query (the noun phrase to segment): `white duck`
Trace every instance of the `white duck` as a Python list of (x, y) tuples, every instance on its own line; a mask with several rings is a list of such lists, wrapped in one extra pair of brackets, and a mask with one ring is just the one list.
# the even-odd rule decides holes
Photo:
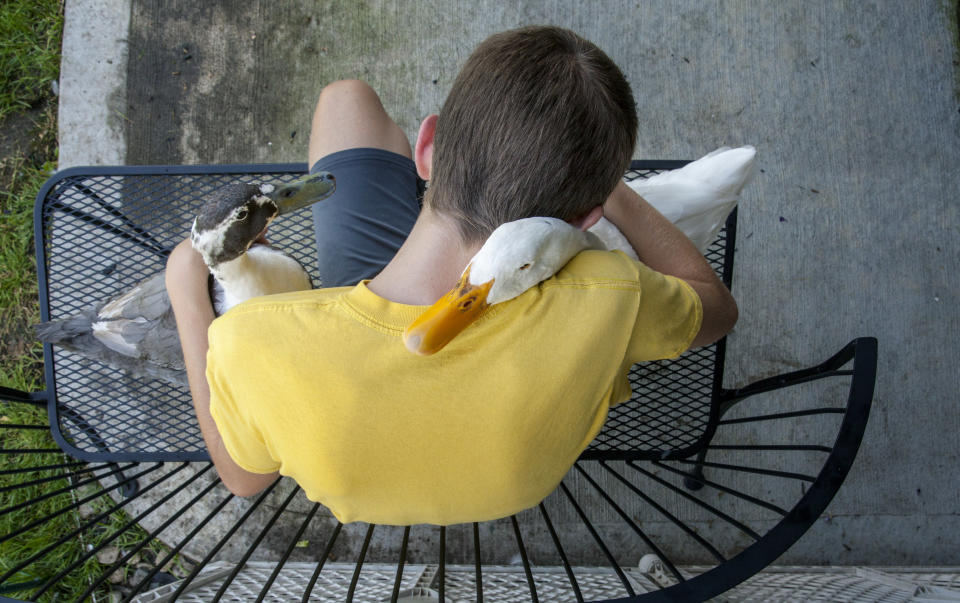
[[(586, 233), (557, 218), (533, 217), (506, 223), (496, 229), (468, 264), (456, 286), (428, 309), (404, 331), (404, 343), (410, 352), (425, 355), (436, 353), (477, 318), (487, 306), (513, 299), (542, 281), (552, 276), (579, 252), (588, 249), (620, 250), (636, 259), (636, 253), (622, 233), (603, 217)], [(755, 150), (751, 145), (734, 149), (721, 148), (679, 169), (632, 181), (628, 185), (686, 234), (701, 252), (713, 241), (753, 173)]]

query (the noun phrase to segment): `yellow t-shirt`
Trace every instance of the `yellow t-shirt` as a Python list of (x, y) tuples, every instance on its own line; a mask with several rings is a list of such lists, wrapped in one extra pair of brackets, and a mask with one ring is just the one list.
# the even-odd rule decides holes
[(244, 469), (262, 474), (277, 471), (296, 480), (310, 499), (324, 503), (339, 520), (404, 525), (417, 523), (448, 524), (495, 519), (535, 505), (552, 491), (601, 428), (610, 406), (631, 397), (627, 373), (634, 362), (679, 356), (699, 330), (702, 310), (697, 294), (682, 280), (660, 274), (618, 252), (583, 251), (555, 275), (513, 300), (494, 306), (436, 355), (421, 358), (408, 352), (400, 339), (404, 328), (426, 307), (397, 304), (373, 294), (365, 284), (264, 297), (248, 301), (214, 321), (210, 329), (207, 374), (211, 392), (211, 411), (230, 456)]

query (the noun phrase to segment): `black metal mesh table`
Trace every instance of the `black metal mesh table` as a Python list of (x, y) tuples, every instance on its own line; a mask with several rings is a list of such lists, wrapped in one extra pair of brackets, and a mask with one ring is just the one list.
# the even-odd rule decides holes
[[(425, 538), (437, 546), (433, 577), (423, 586), (445, 597), (447, 560), (466, 564), (472, 579), (458, 582), (457, 598), (482, 599), (484, 586), (480, 533), (516, 538), (523, 587), (521, 599), (538, 600), (537, 583), (544, 589), (543, 564), (558, 567), (569, 599), (635, 597), (666, 600), (678, 597), (703, 598), (724, 591), (765, 567), (798, 539), (826, 507), (850, 469), (865, 427), (875, 375), (876, 341), (869, 338), (856, 340), (822, 364), (733, 390), (722, 388), (725, 341), (686, 353), (676, 360), (639, 364), (632, 370), (633, 399), (612, 409), (603, 429), (555, 493), (535, 509), (505, 519), (485, 533), (477, 524), (451, 542), (446, 528), (433, 528)], [(163, 268), (168, 251), (187, 235), (198, 205), (207, 193), (231, 181), (287, 182), (305, 172), (304, 164), (229, 166), (82, 168), (59, 172), (40, 192), (35, 217), (42, 317), (46, 320), (69, 316), (88, 304), (122, 291)], [(99, 476), (104, 483), (121, 485), (126, 498), (114, 501), (118, 509), (162, 481), (187, 480), (187, 473), (158, 462), (209, 461), (193, 415), (189, 391), (159, 382), (135, 378), (47, 344), (45, 351), (46, 391), (29, 393), (2, 390), (3, 399), (47, 405), (53, 437), (64, 452), (88, 464), (66, 476), (71, 488), (82, 475)], [(303, 601), (311, 598), (331, 549), (347, 547), (337, 558), (355, 557), (349, 598), (379, 600), (363, 590), (364, 563), (395, 563), (396, 577), (387, 598), (397, 600), (403, 589), (410, 527), (397, 534), (395, 545), (367, 554), (375, 526), (330, 524), (319, 531), (330, 537), (325, 550), (311, 550), (313, 579), (303, 580)], [(268, 596), (272, 583), (291, 569), (310, 562), (292, 543), (277, 555), (260, 545), (298, 490), (294, 489), (254, 539), (226, 547), (246, 551), (229, 572), (221, 572), (217, 588), (225, 595), (243, 582), (243, 563), (253, 560), (277, 564), (259, 595)], [(315, 271), (311, 220), (294, 215), (277, 221), (271, 228), (271, 241)], [(248, 531), (266, 492), (238, 520), (238, 531), (230, 531), (197, 562), (190, 578), (177, 586), (181, 595), (197, 585), (228, 540)], [(725, 283), (731, 284), (736, 226), (736, 211), (706, 255)], [(585, 573), (570, 558), (601, 560), (613, 590), (581, 588), (577, 576)], [(682, 539), (715, 565), (697, 576), (686, 574), (674, 563)], [(663, 570), (659, 579), (642, 580), (623, 560), (639, 551), (655, 555)], [(829, 377), (847, 382), (803, 399), (776, 391)], [(210, 503), (199, 532), (229, 500), (213, 481), (193, 506)], [(676, 161), (634, 162), (628, 180), (685, 164)], [(799, 422), (814, 421), (822, 442), (791, 441)], [(0, 575), (0, 588), (16, 582), (33, 560), (25, 559)], [(18, 595), (32, 599), (57, 588), (55, 575), (44, 585)], [(636, 521), (638, 506), (662, 527), (650, 531)], [(187, 509), (163, 509), (162, 505), (148, 512), (169, 514), (165, 526), (175, 522)], [(107, 567), (89, 591), (102, 590), (113, 568)], [(595, 525), (598, 504), (615, 520)], [(0, 544), (30, 533), (26, 529), (0, 537)], [(303, 534), (318, 510), (315, 504), (298, 533)], [(771, 483), (800, 484), (800, 488), (771, 487)], [(349, 547), (343, 542), (349, 532), (358, 532)], [(587, 535), (574, 543), (566, 532)], [(771, 398), (751, 407), (750, 398)], [(594, 555), (585, 557), (584, 547), (593, 547)]]
[[(111, 169), (99, 174), (90, 169), (63, 172), (45, 193), (45, 201), (38, 209), (38, 250), (43, 320), (68, 317), (96, 301), (122, 292), (163, 268), (169, 250), (186, 236), (203, 197), (220, 186), (238, 180), (284, 182), (303, 173), (303, 164), (231, 168), (218, 173), (190, 173), (194, 170)], [(143, 461), (208, 460), (195, 420), (188, 391), (158, 381), (132, 378), (121, 372), (55, 347), (47, 348), (46, 376), (57, 442), (72, 455), (85, 461)], [(723, 341), (672, 360), (637, 365), (629, 377), (636, 393), (629, 402), (613, 408), (601, 434), (585, 453), (584, 459), (671, 458), (684, 456), (708, 437), (712, 400), (722, 374)], [(317, 279), (312, 228), (308, 214), (276, 221), (271, 230), (271, 241), (298, 259)], [(706, 256), (729, 287), (731, 279), (736, 216), (735, 212)], [(647, 175), (658, 169), (677, 168), (684, 162), (645, 162), (627, 174), (630, 179)]]

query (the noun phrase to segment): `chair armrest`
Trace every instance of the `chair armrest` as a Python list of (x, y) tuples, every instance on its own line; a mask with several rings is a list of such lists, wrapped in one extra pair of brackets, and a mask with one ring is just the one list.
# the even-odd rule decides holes
[[(876, 376), (877, 350), (877, 340), (873, 337), (856, 338), (827, 360), (813, 367), (777, 375), (757, 381), (740, 388), (722, 390), (719, 398), (721, 417), (735, 404), (751, 396), (821, 379), (836, 376), (849, 375), (853, 377), (851, 387), (851, 398), (855, 395), (861, 399), (871, 400)], [(840, 369), (852, 359), (854, 363), (852, 369)]]

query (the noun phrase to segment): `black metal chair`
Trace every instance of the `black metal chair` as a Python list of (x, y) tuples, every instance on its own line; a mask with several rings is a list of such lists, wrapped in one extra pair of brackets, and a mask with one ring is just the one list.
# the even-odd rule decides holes
[[(46, 407), (55, 448), (2, 447), (0, 515), (17, 514), (19, 529), (0, 536), (0, 599), (39, 600), (53, 596), (81, 600), (116, 589), (128, 600), (304, 600), (324, 596), (334, 600), (602, 600), (633, 601), (702, 600), (717, 595), (762, 570), (796, 542), (826, 508), (852, 466), (869, 416), (876, 369), (876, 339), (861, 337), (813, 368), (775, 376), (735, 389), (723, 388), (725, 340), (670, 361), (638, 364), (631, 374), (635, 397), (612, 410), (603, 429), (556, 491), (537, 507), (500, 521), (448, 527), (342, 525), (283, 478), (253, 500), (237, 499), (220, 487), (194, 419), (189, 392), (162, 383), (137, 379), (48, 345), (44, 348), (45, 391), (0, 390), (10, 409), (22, 403)], [(38, 195), (35, 218), (42, 319), (65, 317), (162, 269), (169, 250), (186, 235), (200, 199), (221, 185), (238, 180), (287, 181), (306, 171), (303, 164), (226, 166), (78, 168), (56, 174)], [(270, 238), (309, 267), (314, 265), (312, 225), (308, 219), (283, 219), (272, 225)], [(706, 255), (729, 287), (732, 275), (737, 212)], [(75, 529), (42, 536), (49, 544), (28, 554), (22, 543), (36, 539), (55, 517), (79, 513)], [(628, 180), (685, 164), (676, 161), (634, 161)], [(83, 555), (49, 565), (63, 543), (79, 538), (87, 545)], [(131, 560), (151, 558), (153, 562), (119, 587), (110, 585), (119, 573), (133, 573)], [(47, 425), (0, 422), (2, 441), (15, 432), (46, 429)], [(119, 549), (115, 558), (96, 560), (110, 546)], [(810, 434), (812, 441), (794, 441), (797, 433)], [(695, 575), (683, 567), (696, 563)]]

